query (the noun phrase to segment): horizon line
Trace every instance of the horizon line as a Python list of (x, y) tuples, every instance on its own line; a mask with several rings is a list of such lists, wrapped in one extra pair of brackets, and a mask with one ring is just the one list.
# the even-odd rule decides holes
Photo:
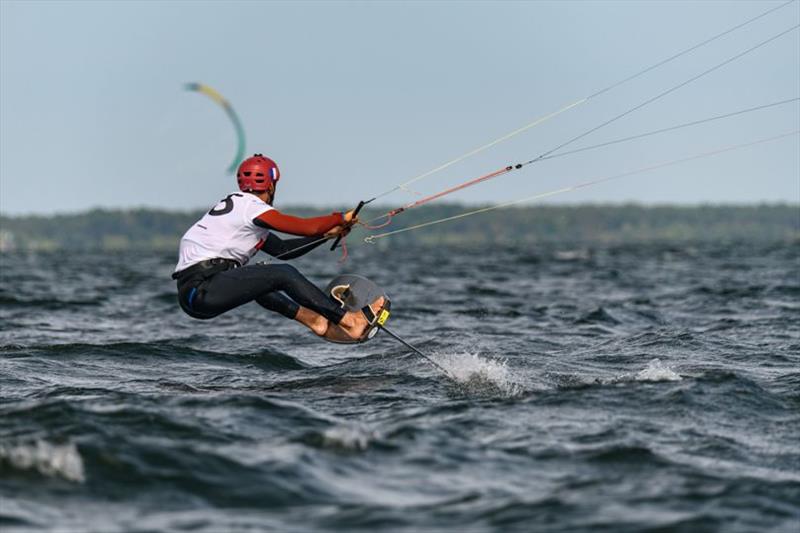
[[(800, 209), (800, 200), (794, 201), (785, 201), (764, 200), (749, 202), (675, 202), (655, 203), (631, 201), (623, 202), (595, 202), (531, 204), (515, 206), (510, 206), (504, 209), (563, 208), (577, 209), (591, 207), (609, 208), (632, 207), (649, 209), (668, 208), (687, 208), (764, 207), (792, 207)], [(87, 215), (96, 212), (120, 212), (149, 211), (175, 214), (205, 211), (208, 207), (184, 208), (171, 208), (141, 205), (143, 206), (116, 207), (96, 206), (85, 208), (81, 210), (44, 213), (31, 212), (25, 213), (7, 213), (0, 210), (0, 218), (44, 218)], [(283, 206), (275, 209), (284, 210), (302, 209), (307, 210), (341, 210), (353, 207), (339, 204), (331, 204), (325, 205), (296, 203)], [(420, 206), (417, 210), (429, 210), (443, 207), (452, 208), (473, 208), (477, 206), (489, 206), (495, 203), (442, 202), (434, 206)], [(366, 209), (392, 209), (389, 205), (379, 204)]]

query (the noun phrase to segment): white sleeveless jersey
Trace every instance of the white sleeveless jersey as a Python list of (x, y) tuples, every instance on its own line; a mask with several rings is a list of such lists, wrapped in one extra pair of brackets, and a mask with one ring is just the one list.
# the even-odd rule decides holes
[(253, 223), (253, 219), (273, 208), (253, 194), (235, 191), (222, 200), (207, 213), (184, 234), (180, 242), (179, 259), (175, 271), (180, 271), (203, 260), (215, 258), (223, 258), (236, 260), (242, 265), (246, 264), (257, 251), (270, 231)]

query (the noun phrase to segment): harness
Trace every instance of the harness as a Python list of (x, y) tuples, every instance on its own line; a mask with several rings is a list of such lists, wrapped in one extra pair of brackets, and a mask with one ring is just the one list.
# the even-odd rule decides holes
[(201, 261), (171, 275), (172, 279), (177, 280), (178, 290), (180, 296), (184, 292), (184, 288), (188, 285), (192, 285), (188, 292), (183, 298), (179, 298), (179, 302), (184, 309), (191, 314), (195, 313), (193, 306), (194, 300), (197, 295), (199, 286), (208, 279), (221, 272), (235, 268), (241, 267), (241, 264), (235, 260), (224, 258), (214, 258)]
[(213, 259), (204, 260), (194, 264), (180, 271), (175, 272), (171, 275), (171, 279), (180, 281), (196, 275), (201, 275), (205, 278), (222, 271), (241, 267), (241, 264), (236, 260), (224, 258), (211, 258)]

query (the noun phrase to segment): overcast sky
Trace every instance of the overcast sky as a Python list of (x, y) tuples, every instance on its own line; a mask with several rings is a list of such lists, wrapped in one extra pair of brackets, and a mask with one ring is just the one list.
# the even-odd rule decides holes
[[(204, 96), (182, 90), (183, 83), (196, 80), (216, 88), (235, 106), (247, 133), (247, 151), (269, 154), (282, 168), (277, 204), (351, 204), (376, 194), (784, 2), (759, 1), (423, 2), (57, 2), (1, 0), (0, 5), (0, 212), (5, 214), (73, 212), (90, 208), (143, 206), (184, 209), (210, 206), (236, 186), (226, 169), (235, 152), (235, 133), (224, 113)], [(800, 156), (796, 137), (619, 180), (551, 198), (548, 202), (738, 203), (768, 201), (800, 201)], [(800, 22), (800, 1), (768, 16), (418, 184), (418, 191), (431, 193), (511, 163), (529, 159), (764, 40)], [(447, 197), (465, 203), (503, 202), (585, 180), (800, 128), (800, 106), (792, 104), (542, 163)], [(796, 30), (573, 144), (578, 147), (789, 98), (800, 97), (800, 33)], [(387, 206), (410, 201), (407, 192), (384, 197)]]

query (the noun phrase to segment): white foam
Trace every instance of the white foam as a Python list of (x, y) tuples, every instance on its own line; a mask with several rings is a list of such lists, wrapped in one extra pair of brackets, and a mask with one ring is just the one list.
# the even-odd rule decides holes
[(637, 381), (651, 381), (655, 382), (660, 381), (679, 381), (682, 379), (680, 375), (660, 361), (660, 359), (656, 358), (649, 362), (645, 368), (636, 374), (634, 379)]
[(515, 382), (505, 360), (487, 359), (476, 354), (465, 353), (461, 354), (437, 354), (434, 360), (443, 367), (454, 380), (468, 392), (473, 393), (495, 394), (499, 393), (504, 396), (514, 396), (520, 394), (523, 390), (521, 386)]
[(85, 472), (82, 459), (75, 445), (71, 443), (56, 445), (38, 439), (34, 444), (26, 444), (10, 445), (0, 444), (0, 461), (9, 463), (13, 468), (24, 470), (34, 470), (47, 477), (60, 477), (69, 481), (81, 483), (85, 481)]
[(587, 250), (564, 250), (560, 251), (555, 251), (554, 256), (557, 260), (566, 261), (586, 260), (590, 258), (590, 252)]
[(332, 447), (360, 451), (365, 450), (376, 437), (375, 432), (360, 428), (351, 426), (333, 426), (323, 431), (323, 444), (327, 447)]

